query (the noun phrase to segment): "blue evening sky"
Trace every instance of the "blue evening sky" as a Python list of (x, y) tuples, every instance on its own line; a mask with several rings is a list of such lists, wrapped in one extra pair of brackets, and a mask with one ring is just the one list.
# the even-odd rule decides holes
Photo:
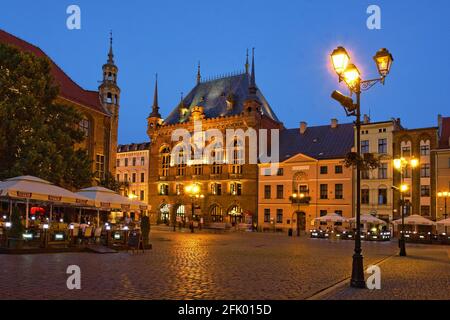
[[(119, 84), (122, 90), (119, 136), (119, 143), (146, 142), (146, 119), (152, 103), (154, 75), (158, 71), (161, 113), (166, 116), (179, 101), (180, 92), (188, 93), (195, 84), (197, 60), (201, 60), (203, 77), (207, 77), (243, 69), (246, 48), (256, 47), (256, 72), (258, 85), (279, 117), (287, 127), (297, 127), (300, 120), (312, 125), (328, 123), (331, 118), (348, 121), (341, 108), (329, 96), (334, 89), (346, 90), (337, 81), (335, 74), (330, 71), (329, 54), (336, 46), (343, 45), (351, 52), (351, 56), (366, 78), (378, 76), (371, 56), (379, 49), (386, 46), (396, 58), (391, 73), (384, 87), (378, 86), (363, 94), (363, 111), (377, 121), (399, 116), (406, 127), (436, 126), (437, 113), (449, 115), (450, 69), (450, 2), (446, 0), (403, 0), (389, 1), (342, 0), (260, 1), (231, 0), (223, 1), (167, 0), (163, 1), (75, 0), (46, 0), (32, 1), (16, 0), (0, 2), (0, 27), (40, 47), (77, 82), (86, 89), (96, 89), (101, 78), (101, 66), (106, 60), (109, 30), (113, 29), (115, 58), (120, 69)], [(81, 6), (82, 29), (70, 31), (66, 27), (66, 9), (71, 3)], [(380, 5), (382, 14), (382, 30), (369, 30), (366, 26), (366, 8), (372, 4)]]

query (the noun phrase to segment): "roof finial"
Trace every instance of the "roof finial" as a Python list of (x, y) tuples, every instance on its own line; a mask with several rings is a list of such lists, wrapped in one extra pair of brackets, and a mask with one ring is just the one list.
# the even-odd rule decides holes
[(151, 111), (150, 117), (154, 117), (161, 118), (161, 116), (159, 112), (158, 93), (158, 75), (156, 72), (155, 79), (155, 83), (154, 96), (152, 108), (152, 113)]
[(200, 65), (200, 60), (198, 63), (197, 81), (197, 84), (200, 84), (201, 80), (201, 76)]
[(246, 74), (249, 74), (249, 52), (248, 47), (246, 53), (246, 57), (245, 70)]
[(108, 57), (108, 63), (113, 64), (114, 64), (113, 46), (113, 34), (111, 29), (110, 32), (110, 45)]
[(249, 89), (249, 93), (253, 95), (256, 94), (257, 90), (255, 76), (255, 58), (254, 60), (255, 52), (255, 48), (252, 48), (252, 68), (250, 82)]

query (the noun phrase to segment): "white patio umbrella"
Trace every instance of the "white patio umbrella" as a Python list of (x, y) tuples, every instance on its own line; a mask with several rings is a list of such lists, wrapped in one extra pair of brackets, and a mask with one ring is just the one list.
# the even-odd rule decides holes
[(437, 221), (436, 224), (440, 226), (445, 226), (449, 227), (450, 225), (450, 218), (448, 218), (444, 220)]
[(437, 223), (436, 223), (438, 227), (443, 227), (445, 231), (446, 234), (447, 232), (447, 228), (450, 227), (450, 218), (448, 218), (444, 220), (437, 221)]
[[(362, 214), (360, 218), (361, 223), (365, 223), (380, 224), (386, 224), (386, 222), (373, 216), (374, 215), (366, 214)], [(355, 223), (356, 221), (356, 217), (349, 219), (350, 222)]]
[(68, 204), (82, 206), (91, 206), (95, 203), (88, 198), (82, 195), (78, 194), (57, 186), (45, 180), (31, 176), (19, 176), (0, 182), (0, 197), (6, 197), (12, 199), (24, 199), (26, 202), (26, 226), (28, 229), (29, 217), (29, 201), (31, 200), (62, 204)]
[(315, 218), (315, 221), (324, 222), (344, 222), (348, 221), (347, 219), (335, 213), (331, 213), (321, 217)]
[[(404, 224), (411, 225), (420, 225), (431, 226), (436, 225), (436, 223), (422, 216), (418, 215), (412, 215), (405, 218), (404, 219)], [(399, 219), (392, 222), (396, 225), (401, 224), (402, 224), (402, 219)]]
[(88, 198), (94, 201), (95, 205), (97, 208), (97, 219), (99, 219), (99, 211), (104, 210), (119, 209), (124, 211), (137, 210), (147, 210), (147, 205), (142, 202), (130, 199), (119, 194), (112, 190), (102, 187), (96, 186), (98, 187), (92, 187), (80, 190), (77, 194)]

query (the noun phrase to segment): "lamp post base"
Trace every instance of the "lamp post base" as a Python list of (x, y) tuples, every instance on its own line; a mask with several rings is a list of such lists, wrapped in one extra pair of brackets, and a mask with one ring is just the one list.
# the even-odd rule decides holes
[(399, 256), (407, 256), (406, 252), (405, 239), (401, 238), (399, 240), (399, 247), (400, 249)]
[(363, 260), (363, 256), (359, 253), (355, 253), (353, 256), (352, 274), (350, 286), (356, 288), (365, 288), (366, 286), (364, 275)]

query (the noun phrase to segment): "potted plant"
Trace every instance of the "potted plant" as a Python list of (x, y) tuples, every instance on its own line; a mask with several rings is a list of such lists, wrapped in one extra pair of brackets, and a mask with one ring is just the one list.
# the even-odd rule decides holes
[(8, 234), (9, 236), (9, 244), (10, 248), (17, 249), (21, 249), (23, 245), (23, 234), (25, 230), (25, 229), (22, 223), (21, 218), (18, 207), (14, 207), (12, 211), (11, 218), (11, 228)]

